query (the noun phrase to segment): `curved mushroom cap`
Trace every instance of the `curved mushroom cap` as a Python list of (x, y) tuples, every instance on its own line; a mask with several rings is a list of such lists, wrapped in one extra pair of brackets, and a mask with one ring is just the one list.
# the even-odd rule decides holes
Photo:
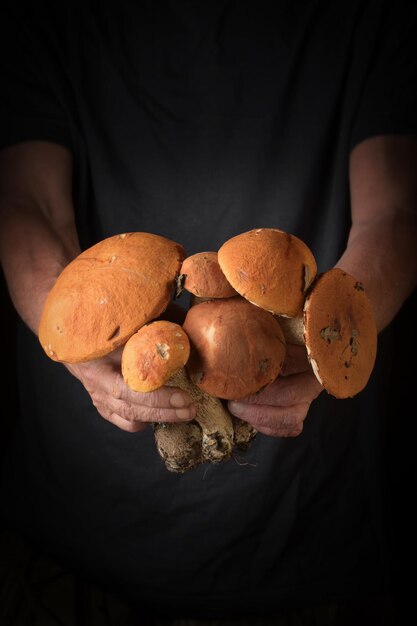
[(163, 237), (147, 233), (126, 233), (107, 238), (81, 253), (62, 271), (47, 298), (43, 310), (38, 333), (39, 340), (46, 353), (53, 361), (80, 362), (102, 357), (123, 344), (139, 328), (162, 313), (172, 298), (176, 277), (186, 253), (181, 245)]
[(237, 399), (257, 392), (275, 379), (280, 373), (285, 356), (285, 339), (279, 324), (271, 314), (251, 304), (239, 296), (232, 298), (206, 301), (191, 307), (187, 313), (183, 326), (190, 340), (192, 352), (185, 368), (194, 383), (206, 392), (216, 397), (224, 399)]
[(307, 297), (304, 309), (304, 328), (305, 342), (311, 364), (318, 380), (329, 393), (337, 398), (353, 397), (365, 387), (372, 372), (375, 363), (377, 347), (377, 329), (371, 304), (364, 291), (363, 285), (350, 275), (337, 267), (320, 275)]
[(225, 298), (237, 295), (237, 293), (227, 280), (219, 265), (217, 252), (212, 251), (206, 252), (198, 252), (184, 259), (180, 272), (180, 280), (182, 277), (182, 285), (183, 289), (200, 298)]
[(246, 232), (231, 238), (222, 245), (217, 253), (220, 266), (228, 281), (239, 294), (254, 304), (275, 314), (293, 317), (302, 314), (306, 291), (317, 275), (317, 264), (311, 251), (303, 241), (295, 236), (278, 229), (270, 228), (261, 228)]
[(190, 345), (188, 337), (180, 325), (164, 320), (158, 320), (145, 325), (129, 338), (123, 349), (121, 365), (123, 377), (127, 385), (135, 391), (148, 392), (158, 389), (166, 383), (175, 373), (184, 368), (190, 353)]

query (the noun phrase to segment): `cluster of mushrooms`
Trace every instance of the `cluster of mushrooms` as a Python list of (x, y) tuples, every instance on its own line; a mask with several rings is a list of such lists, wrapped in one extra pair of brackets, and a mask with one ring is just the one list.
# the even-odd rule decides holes
[[(365, 387), (376, 362), (377, 332), (372, 308), (361, 283), (352, 276), (336, 267), (318, 275), (316, 260), (308, 246), (296, 236), (275, 228), (259, 228), (229, 238), (217, 251), (200, 252), (188, 257), (182, 245), (156, 234), (132, 232), (106, 238), (83, 252), (62, 271), (45, 302), (38, 334), (43, 350), (52, 360), (71, 363), (84, 362), (102, 357), (122, 346), (122, 374), (127, 385), (136, 391), (147, 393), (167, 384), (188, 391), (197, 409), (196, 419), (186, 423), (155, 423), (154, 428), (156, 447), (168, 470), (183, 473), (205, 462), (219, 463), (230, 459), (234, 450), (248, 448), (257, 433), (253, 427), (228, 412), (226, 403), (259, 392), (279, 376), (285, 359), (287, 343), (304, 345), (316, 377), (329, 394), (337, 398), (353, 397)], [(181, 322), (168, 318), (169, 305), (185, 291), (190, 294), (190, 305)]]

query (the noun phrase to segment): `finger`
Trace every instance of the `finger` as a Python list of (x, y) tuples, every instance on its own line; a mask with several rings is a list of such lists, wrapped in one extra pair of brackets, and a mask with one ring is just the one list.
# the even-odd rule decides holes
[(306, 403), (310, 404), (324, 389), (312, 372), (305, 372), (284, 377), (279, 376), (275, 381), (266, 387), (260, 392), (247, 397), (241, 400), (252, 405), (270, 405), (275, 406), (288, 407), (302, 403)]
[(288, 407), (264, 405), (253, 405), (243, 402), (237, 402), (231, 401), (228, 406), (231, 413), (236, 416), (248, 422), (260, 432), (271, 432), (288, 433), (295, 430), (296, 432), (302, 426), (308, 412), (310, 403), (302, 403)]
[(190, 409), (189, 413), (195, 415), (195, 409), (192, 404), (192, 400), (188, 394), (179, 388), (164, 386), (157, 390), (150, 392), (144, 393), (132, 390), (125, 382), (122, 376), (118, 374), (114, 378), (110, 387), (107, 388), (108, 393), (114, 398), (125, 402), (128, 404), (136, 405), (150, 409), (180, 409), (178, 417), (181, 419), (181, 412), (183, 415), (183, 419), (187, 419), (185, 411), (180, 411), (183, 409)]
[(156, 406), (148, 406), (124, 401), (117, 398), (109, 397), (106, 400), (106, 414), (110, 415), (114, 414), (129, 422), (141, 422), (145, 423), (162, 422), (180, 422), (193, 420), (196, 414), (195, 406), (178, 408), (167, 408)]
[(298, 427), (294, 429), (290, 430), (284, 429), (277, 429), (262, 427), (258, 432), (268, 436), (275, 437), (289, 438), (298, 437), (302, 433), (303, 429), (303, 424)]
[(128, 421), (121, 417), (115, 413), (111, 413), (111, 414), (104, 418), (110, 422), (117, 427), (126, 432), (132, 433), (136, 433), (142, 431), (148, 427), (148, 424), (143, 422), (137, 421)]

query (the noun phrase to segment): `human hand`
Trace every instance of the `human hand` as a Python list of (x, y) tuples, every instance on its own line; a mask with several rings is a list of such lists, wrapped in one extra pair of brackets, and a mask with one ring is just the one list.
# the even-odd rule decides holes
[(96, 409), (101, 416), (122, 430), (133, 433), (143, 430), (149, 423), (162, 422), (186, 422), (194, 418), (196, 411), (188, 395), (178, 388), (162, 387), (156, 391), (145, 393), (135, 392), (125, 383), (121, 371), (121, 358), (122, 348), (105, 357), (87, 362), (74, 364), (64, 363), (67, 368), (83, 385), (89, 394)]
[(324, 389), (318, 381), (308, 361), (306, 347), (288, 344), (285, 362), (280, 374), (275, 381), (257, 394), (252, 395), (238, 401), (229, 401), (228, 406), (231, 413), (252, 425), (257, 431), (269, 436), (280, 437), (295, 437), (302, 433), (304, 422), (311, 404)]

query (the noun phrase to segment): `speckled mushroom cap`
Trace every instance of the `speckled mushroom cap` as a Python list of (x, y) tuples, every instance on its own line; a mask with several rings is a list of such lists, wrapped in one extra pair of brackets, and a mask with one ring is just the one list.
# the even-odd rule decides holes
[(365, 293), (363, 285), (350, 275), (337, 267), (318, 276), (306, 299), (304, 310), (304, 338), (310, 361), (317, 378), (330, 395), (341, 399), (355, 396), (366, 386), (375, 364), (377, 345), (377, 329), (371, 304)]
[(180, 325), (166, 320), (157, 320), (145, 325), (129, 338), (123, 349), (121, 362), (122, 374), (127, 385), (136, 391), (143, 392), (153, 391), (164, 385), (171, 377), (185, 366), (190, 354), (190, 345), (188, 337)]
[(172, 297), (176, 278), (185, 255), (183, 246), (166, 238), (151, 233), (131, 232), (106, 238), (78, 255), (60, 274), (46, 300), (42, 313), (38, 334), (39, 340), (46, 353), (52, 360), (67, 362), (82, 362), (104, 356), (126, 342), (128, 338), (144, 324), (157, 317), (166, 309)]
[(237, 293), (227, 280), (218, 263), (218, 253), (215, 251), (197, 252), (184, 259), (180, 272), (180, 279), (182, 283), (182, 288), (194, 295), (200, 298), (225, 298), (237, 295)]
[(295, 317), (302, 313), (306, 292), (317, 273), (316, 261), (309, 247), (300, 239), (293, 235), (278, 229), (270, 228), (259, 228), (237, 235), (226, 241), (218, 251), (218, 259), (220, 266), (228, 281), (239, 294), (254, 304), (277, 315)]
[(211, 300), (192, 306), (187, 313), (183, 326), (190, 340), (191, 346), (190, 357), (186, 365), (186, 369), (192, 381), (207, 393), (219, 398), (230, 400), (240, 398), (255, 393), (276, 379), (281, 370), (286, 351), (284, 335), (278, 322), (269, 312), (253, 305), (239, 295), (232, 298)]

